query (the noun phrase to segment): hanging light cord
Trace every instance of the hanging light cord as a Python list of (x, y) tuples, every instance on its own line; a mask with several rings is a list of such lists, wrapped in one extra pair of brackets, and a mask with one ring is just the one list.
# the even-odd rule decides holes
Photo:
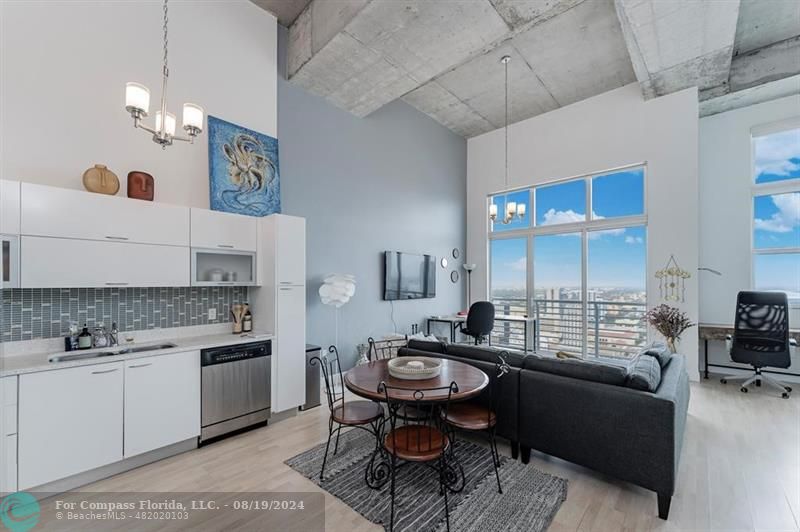
[(165, 76), (168, 76), (168, 0), (164, 0), (163, 10), (164, 14), (163, 31), (163, 72)]
[(510, 60), (510, 57), (504, 57), (505, 75), (505, 188), (508, 189), (508, 99), (508, 64)]

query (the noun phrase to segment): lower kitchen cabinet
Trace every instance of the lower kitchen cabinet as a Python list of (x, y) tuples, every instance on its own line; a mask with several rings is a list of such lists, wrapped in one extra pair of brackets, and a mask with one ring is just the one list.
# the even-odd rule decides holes
[(54, 370), (22, 375), (19, 379), (18, 454), (18, 487), (22, 490), (41, 485), (118, 461), (123, 459), (123, 384), (124, 362), (118, 362)]
[(187, 352), (125, 361), (124, 416), (124, 457), (130, 457), (198, 436), (200, 432), (200, 351)]
[(17, 376), (0, 378), (0, 495), (17, 491)]

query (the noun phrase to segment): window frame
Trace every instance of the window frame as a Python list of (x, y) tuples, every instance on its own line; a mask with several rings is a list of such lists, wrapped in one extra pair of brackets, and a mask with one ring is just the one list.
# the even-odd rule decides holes
[[(750, 286), (752, 290), (756, 290), (756, 260), (759, 255), (800, 254), (800, 242), (795, 246), (791, 247), (769, 248), (757, 249), (755, 239), (755, 202), (757, 197), (794, 193), (800, 193), (800, 178), (795, 178), (764, 183), (756, 183), (756, 166), (755, 138), (762, 137), (794, 129), (800, 129), (800, 116), (752, 127), (750, 131), (750, 160), (749, 171), (750, 193)], [(790, 300), (790, 308), (800, 308), (800, 299)]]
[[(529, 226), (525, 228), (496, 232), (492, 230), (492, 221), (486, 216), (487, 247), (486, 252), (486, 293), (492, 298), (491, 244), (493, 240), (525, 237), (527, 241), (527, 271), (525, 291), (527, 316), (532, 316), (534, 311), (531, 297), (535, 288), (536, 275), (534, 265), (535, 246), (534, 242), (535, 236), (574, 233), (579, 233), (581, 240), (581, 287), (583, 339), (582, 346), (582, 356), (588, 356), (588, 338), (588, 232), (642, 226), (648, 230), (647, 196), (648, 186), (648, 165), (646, 161), (626, 165), (584, 174), (543, 181), (532, 185), (512, 188), (490, 193), (486, 196), (484, 213), (487, 213), (493, 197), (525, 190), (529, 191), (528, 215), (531, 216)], [(641, 214), (598, 219), (594, 219), (592, 192), (592, 178), (637, 169), (642, 170), (642, 192), (643, 198)], [(547, 225), (536, 225), (536, 191), (540, 188), (583, 179), (585, 183), (586, 221)], [(647, 258), (650, 242), (649, 236), (647, 242), (645, 271), (648, 272)], [(645, 279), (645, 298), (649, 293), (647, 279)]]

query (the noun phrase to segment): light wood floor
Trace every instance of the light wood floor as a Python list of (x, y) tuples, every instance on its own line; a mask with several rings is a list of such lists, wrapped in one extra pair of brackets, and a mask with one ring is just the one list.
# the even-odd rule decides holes
[[(783, 400), (766, 389), (756, 389), (747, 394), (740, 393), (736, 385), (722, 385), (715, 379), (693, 385), (686, 436), (681, 461), (678, 483), (668, 522), (656, 517), (656, 497), (652, 492), (600, 475), (581, 467), (534, 452), (530, 465), (569, 479), (568, 496), (551, 527), (552, 531), (577, 530), (625, 531), (642, 530), (800, 530), (800, 388), (790, 400)], [(327, 425), (327, 409), (323, 406), (265, 428), (249, 432), (85, 487), (82, 491), (316, 491), (318, 487), (283, 464), (284, 460), (325, 440)], [(371, 523), (332, 496), (326, 494), (325, 522), (327, 531), (375, 531), (383, 529)]]

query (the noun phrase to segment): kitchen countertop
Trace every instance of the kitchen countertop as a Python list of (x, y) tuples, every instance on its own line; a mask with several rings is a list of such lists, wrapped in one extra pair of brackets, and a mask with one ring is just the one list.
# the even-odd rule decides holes
[[(98, 348), (90, 350), (72, 352), (54, 351), (8, 356), (0, 359), (0, 377), (2, 377), (89, 365), (105, 364), (181, 352), (270, 340), (274, 338), (273, 334), (265, 332), (254, 332), (244, 335), (234, 335), (229, 333), (192, 336), (183, 336), (175, 338), (161, 338), (157, 340), (127, 344), (111, 348)], [(165, 343), (173, 343), (175, 347), (143, 352), (53, 363), (49, 362), (49, 357), (58, 354), (88, 353), (110, 351), (132, 347), (138, 347)]]

